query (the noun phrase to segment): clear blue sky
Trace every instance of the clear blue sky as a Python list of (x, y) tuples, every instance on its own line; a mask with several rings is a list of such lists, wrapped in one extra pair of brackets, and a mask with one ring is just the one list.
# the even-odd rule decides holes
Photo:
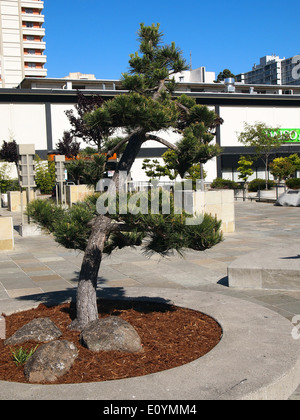
[(213, 71), (217, 74), (225, 68), (229, 68), (235, 74), (251, 70), (254, 63), (258, 63), (260, 57), (274, 53), (282, 58), (300, 54), (299, 37), (299, 26), (300, 4), (299, 0), (288, 0), (284, 2), (277, 0), (220, 1), (198, 0), (153, 0), (149, 1), (137, 0), (112, 0), (108, 1), (94, 0), (45, 0), (44, 15), (45, 13), (46, 47), (48, 77), (63, 77), (72, 72), (93, 73), (98, 78), (119, 79), (122, 73), (127, 71), (129, 55), (138, 50), (137, 33), (141, 21), (147, 24), (160, 23), (161, 31), (165, 34), (164, 43), (175, 42), (182, 50), (185, 58), (189, 62), (191, 52), (193, 69), (204, 65), (208, 71)]

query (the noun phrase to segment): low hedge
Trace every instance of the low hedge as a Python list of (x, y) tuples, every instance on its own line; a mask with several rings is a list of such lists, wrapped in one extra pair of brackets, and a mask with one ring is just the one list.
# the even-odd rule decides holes
[(242, 187), (240, 184), (234, 181), (229, 180), (221, 178), (216, 178), (212, 183), (210, 186), (210, 188), (215, 189), (241, 189)]
[[(249, 181), (248, 190), (250, 192), (256, 192), (260, 190), (266, 190), (266, 181), (267, 180), (258, 178), (256, 179), (255, 179), (250, 182)], [(273, 187), (275, 186), (275, 182), (271, 180), (268, 180), (267, 183), (267, 189), (269, 190)]]
[(291, 189), (300, 189), (300, 178), (291, 178), (286, 180), (286, 186)]

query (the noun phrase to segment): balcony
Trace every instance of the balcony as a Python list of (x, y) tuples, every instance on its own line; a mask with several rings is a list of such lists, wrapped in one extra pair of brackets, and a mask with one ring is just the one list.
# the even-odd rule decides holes
[(45, 50), (46, 48), (46, 43), (41, 41), (32, 41), (24, 40), (23, 43), (23, 48), (26, 49), (32, 49)]
[(21, 2), (21, 7), (26, 8), (40, 9), (41, 11), (44, 7), (44, 2), (45, 1), (23, 0)]
[(44, 23), (45, 17), (45, 16), (41, 14), (39, 15), (34, 14), (22, 13), (21, 18), (22, 16), (22, 22), (31, 22)]
[(31, 63), (38, 63), (45, 64), (47, 60), (47, 56), (45, 55), (28, 54), (24, 54), (24, 62)]
[(26, 78), (27, 77), (47, 77), (47, 69), (43, 69), (29, 68), (25, 68), (24, 70)]
[(23, 27), (22, 29), (23, 35), (27, 35), (43, 37), (45, 36), (45, 28), (31, 28)]

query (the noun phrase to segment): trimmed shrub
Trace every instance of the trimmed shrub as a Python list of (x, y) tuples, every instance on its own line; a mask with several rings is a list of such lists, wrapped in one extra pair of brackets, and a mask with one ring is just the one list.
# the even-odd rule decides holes
[(216, 178), (212, 183), (210, 187), (213, 189), (241, 189), (242, 187), (240, 184), (234, 181), (229, 180), (221, 178)]
[(291, 178), (286, 180), (286, 186), (291, 189), (300, 189), (300, 178)]
[[(248, 191), (251, 192), (256, 192), (260, 190), (266, 190), (266, 181), (267, 180), (258, 178), (251, 181), (248, 186)], [(267, 183), (267, 189), (270, 190), (275, 184), (275, 182), (271, 180), (268, 180)]]

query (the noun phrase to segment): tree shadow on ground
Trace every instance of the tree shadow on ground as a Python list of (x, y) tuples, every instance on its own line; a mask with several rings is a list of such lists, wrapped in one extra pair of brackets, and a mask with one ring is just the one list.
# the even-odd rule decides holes
[[(168, 299), (163, 298), (159, 296), (151, 297), (145, 295), (144, 296), (141, 289), (141, 296), (133, 297), (126, 295), (126, 290), (122, 287), (105, 287), (97, 289), (97, 299), (99, 312), (103, 313), (107, 312), (116, 315), (118, 311), (125, 307), (131, 308), (139, 312), (145, 313), (154, 312), (164, 312), (173, 310), (172, 307), (173, 303)], [(60, 305), (69, 301), (75, 308), (77, 288), (75, 287), (62, 290), (23, 296), (21, 296), (15, 299), (21, 302), (27, 302), (33, 307), (39, 304), (43, 304), (48, 307)], [(105, 301), (110, 301), (113, 305), (109, 304), (105, 303)]]
[(288, 257), (281, 257), (281, 259), (300, 259), (300, 253), (299, 255)]

